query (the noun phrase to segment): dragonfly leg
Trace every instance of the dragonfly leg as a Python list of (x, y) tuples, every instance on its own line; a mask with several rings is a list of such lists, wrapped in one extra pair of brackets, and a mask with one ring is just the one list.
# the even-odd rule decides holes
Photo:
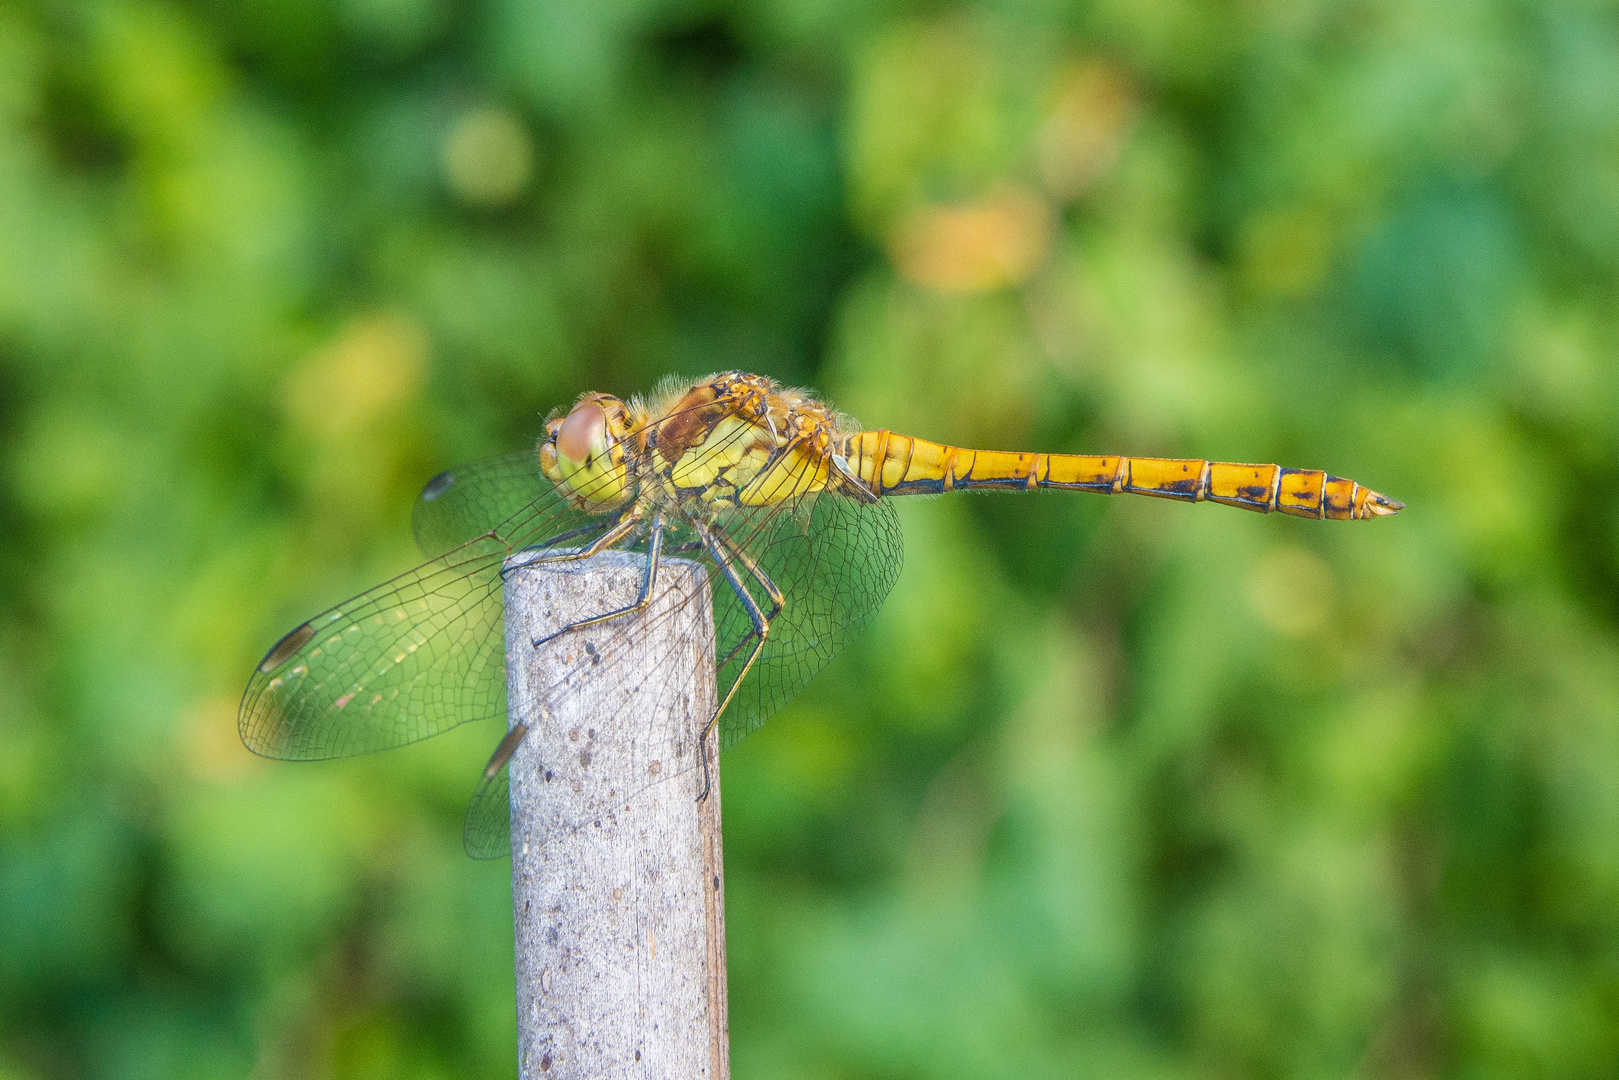
[[(765, 618), (766, 623), (772, 623), (785, 604), (784, 595), (753, 558), (748, 553), (722, 532), (716, 532), (712, 535), (716, 542), (724, 545), (732, 556), (738, 559), (772, 599), (772, 608)], [(715, 668), (722, 669), (733, 660), (749, 645), (751, 637), (745, 637), (726, 656), (718, 660)]]
[(655, 586), (660, 562), (664, 528), (664, 520), (661, 511), (654, 515), (648, 547), (648, 561), (646, 573), (637, 600), (633, 603), (611, 611), (567, 624), (549, 635), (531, 639), (532, 646), (537, 648), (566, 633), (585, 627), (598, 624), (643, 610), (649, 603)]
[[(609, 520), (596, 522), (558, 534), (536, 544), (525, 546), (519, 553), (527, 551), (543, 551), (563, 541), (618, 525), (620, 519), (616, 517)], [(503, 582), (509, 572), (536, 564), (558, 560), (559, 556), (543, 555), (516, 565), (502, 567), (501, 575)], [(497, 541), (501, 538), (493, 531), (483, 537)]]
[[(699, 540), (684, 543), (666, 550), (666, 554), (674, 555), (688, 553), (694, 551), (707, 550), (706, 542)], [(723, 658), (718, 661), (716, 668), (722, 668), (737, 656), (741, 649), (747, 645), (752, 636), (744, 638), (742, 642)], [(767, 618), (768, 622), (780, 609), (780, 600), (775, 598), (776, 607)], [(767, 589), (774, 589), (774, 584), (766, 578), (763, 581)], [(754, 572), (757, 579), (760, 572), (755, 569)], [(773, 592), (772, 595), (774, 599), (777, 595)]]
[[(700, 733), (698, 749), (703, 771), (704, 784), (697, 801), (706, 800), (711, 788), (711, 777), (706, 754), (706, 741), (764, 648), (770, 632), (770, 622), (780, 610), (782, 599), (780, 592), (746, 555), (727, 540), (722, 541), (717, 534), (701, 526), (695, 526), (710, 554), (748, 613), (753, 629), (754, 647), (747, 661), (726, 695)], [(744, 585), (732, 561), (735, 556), (771, 594), (774, 607), (768, 618)]]
[[(585, 547), (573, 552), (565, 552), (544, 556), (525, 565), (535, 565), (556, 562), (576, 561), (591, 558), (631, 533), (639, 523), (644, 511), (641, 504), (635, 504), (611, 525), (605, 533)], [(564, 538), (571, 534), (563, 534)]]
[(764, 617), (767, 623), (773, 621), (785, 604), (784, 596), (776, 585), (765, 573), (755, 559), (724, 532), (712, 532), (712, 539), (723, 547), (747, 569), (756, 582), (765, 590), (772, 602), (771, 612)]

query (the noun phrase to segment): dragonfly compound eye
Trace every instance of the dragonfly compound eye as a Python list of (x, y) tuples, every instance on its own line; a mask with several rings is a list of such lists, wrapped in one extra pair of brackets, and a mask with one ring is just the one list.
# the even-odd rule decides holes
[(614, 432), (609, 410), (612, 399), (597, 394), (578, 403), (555, 428), (551, 428), (547, 446), (542, 449), (541, 457), (548, 476), (587, 509), (598, 509), (618, 503), (627, 492), (622, 448)]
[(586, 401), (575, 407), (562, 422), (556, 433), (556, 442), (559, 458), (564, 462), (575, 467), (586, 465), (594, 457), (607, 451), (609, 443), (605, 410), (597, 401)]

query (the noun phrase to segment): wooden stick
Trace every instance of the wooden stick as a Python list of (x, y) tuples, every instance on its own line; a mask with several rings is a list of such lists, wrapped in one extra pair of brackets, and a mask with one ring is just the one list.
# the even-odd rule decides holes
[(664, 558), (649, 606), (641, 613), (567, 633), (538, 648), (531, 643), (574, 621), (635, 602), (645, 573), (646, 556), (610, 551), (582, 562), (523, 566), (524, 555), (509, 561), (505, 587), (509, 709), (531, 729), (510, 762), (514, 902), (520, 1076), (525, 1079), (701, 1078), (729, 1080), (721, 830), (717, 751), (708, 740), (713, 789), (704, 802), (696, 802), (703, 780), (696, 753), (698, 736), (715, 705), (715, 653), (709, 585), (700, 564)]

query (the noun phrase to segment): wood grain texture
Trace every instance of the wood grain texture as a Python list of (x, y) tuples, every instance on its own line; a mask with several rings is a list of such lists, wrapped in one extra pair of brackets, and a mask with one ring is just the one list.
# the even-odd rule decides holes
[(611, 551), (586, 562), (510, 568), (506, 583), (506, 640), (510, 711), (532, 728), (510, 763), (520, 1076), (527, 1080), (562, 1078), (729, 1078), (719, 783), (714, 739), (709, 740), (713, 786), (708, 800), (696, 802), (703, 780), (696, 756), (698, 734), (715, 705), (712, 611), (704, 569), (686, 560), (664, 559), (653, 600), (645, 612), (567, 634), (536, 649), (531, 642), (567, 623), (634, 602), (644, 573), (645, 557)]

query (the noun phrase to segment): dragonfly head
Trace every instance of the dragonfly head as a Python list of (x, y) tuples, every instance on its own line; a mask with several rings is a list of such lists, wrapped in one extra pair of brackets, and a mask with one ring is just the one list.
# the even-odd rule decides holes
[(622, 449), (631, 429), (629, 411), (621, 399), (603, 394), (586, 394), (565, 416), (553, 417), (546, 425), (547, 434), (540, 447), (540, 462), (543, 474), (583, 509), (594, 512), (610, 509), (622, 503), (631, 493)]

